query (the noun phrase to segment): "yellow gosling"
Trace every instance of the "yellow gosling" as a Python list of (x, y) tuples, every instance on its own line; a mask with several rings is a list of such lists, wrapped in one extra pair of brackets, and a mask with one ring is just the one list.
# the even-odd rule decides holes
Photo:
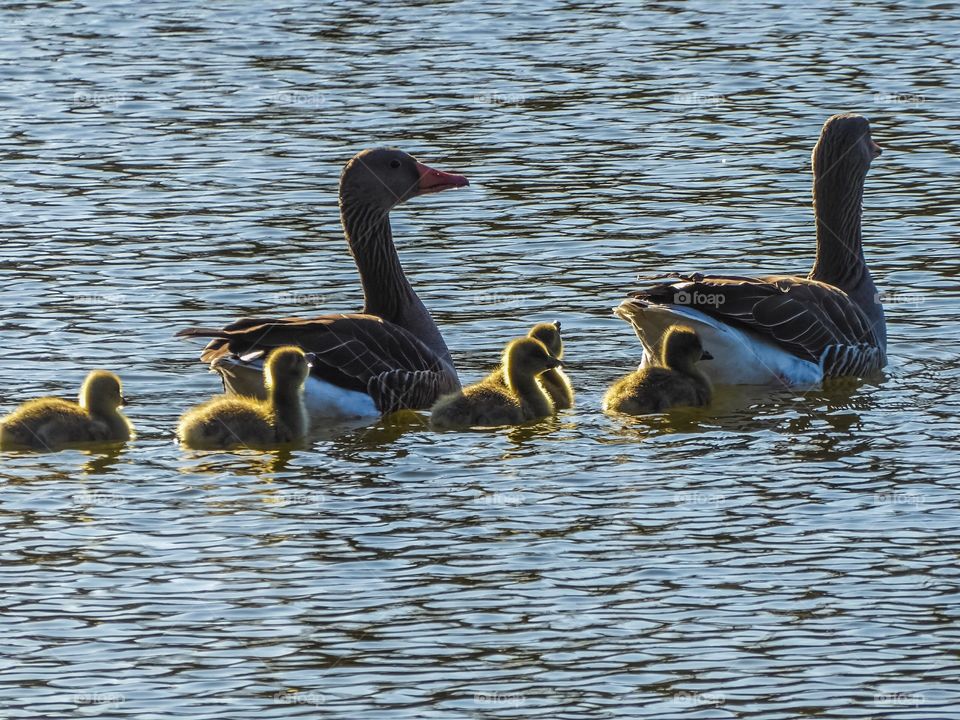
[[(569, 379), (562, 368), (558, 367), (546, 371), (538, 377), (538, 381), (552, 400), (556, 409), (567, 409), (573, 407), (574, 401), (574, 392)], [(564, 352), (563, 343), (560, 332), (561, 326), (559, 320), (552, 323), (540, 323), (534, 326), (527, 336), (539, 340), (545, 345), (552, 356), (558, 360), (562, 360)]]
[(190, 410), (183, 415), (178, 426), (177, 435), (184, 446), (196, 449), (268, 448), (302, 440), (308, 431), (308, 417), (303, 398), (304, 385), (309, 373), (309, 363), (304, 353), (297, 347), (283, 347), (272, 352), (264, 365), (264, 382), (267, 392), (267, 400), (235, 395), (219, 396)]
[[(554, 403), (556, 410), (572, 408), (574, 402), (574, 392), (571, 384), (567, 376), (562, 369), (558, 367), (546, 371), (538, 377), (538, 382)], [(564, 349), (560, 331), (561, 326), (559, 321), (536, 324), (530, 331), (527, 336), (536, 339), (543, 343), (554, 358), (562, 361)], [(501, 384), (505, 384), (502, 366), (491, 375)]]
[(555, 409), (552, 401), (538, 382), (538, 376), (547, 371), (561, 366), (561, 362), (551, 354), (541, 341), (528, 337), (510, 341), (503, 354), (502, 367), (480, 382), (440, 399), (431, 410), (431, 423), (434, 428), (443, 429), (515, 425), (552, 415)]
[(687, 327), (674, 325), (664, 336), (661, 362), (663, 367), (651, 366), (643, 367), (619, 380), (610, 387), (603, 400), (603, 408), (607, 411), (638, 415), (661, 412), (675, 406), (704, 406), (712, 400), (712, 389), (709, 379), (695, 364), (700, 361), (713, 358), (703, 350), (701, 342), (695, 331)]
[(75, 444), (129, 441), (133, 433), (132, 425), (119, 409), (125, 404), (120, 378), (109, 371), (98, 370), (90, 373), (82, 385), (77, 403), (58, 398), (46, 397), (28, 401), (0, 421), (0, 449), (22, 449), (53, 451)]

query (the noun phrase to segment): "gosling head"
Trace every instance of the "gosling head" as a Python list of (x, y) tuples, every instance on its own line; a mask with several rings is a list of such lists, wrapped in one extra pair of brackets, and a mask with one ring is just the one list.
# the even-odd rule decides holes
[(674, 326), (665, 334), (662, 351), (662, 364), (666, 367), (678, 370), (691, 370), (697, 361), (713, 359), (711, 355), (703, 349), (700, 339), (693, 329), (683, 326)]
[(510, 342), (506, 347), (503, 358), (503, 364), (508, 374), (517, 373), (531, 377), (536, 376), (550, 369), (562, 367), (561, 361), (553, 356), (542, 342), (530, 337), (525, 337)]
[(304, 385), (309, 373), (310, 364), (307, 357), (300, 348), (290, 346), (276, 349), (270, 355), (265, 366), (265, 384), (267, 388), (279, 387), (294, 387), (298, 389)]
[(341, 206), (348, 202), (357, 202), (387, 213), (395, 206), (415, 196), (468, 185), (468, 180), (462, 176), (435, 170), (419, 162), (406, 152), (392, 148), (375, 148), (362, 151), (351, 159), (345, 166), (340, 178), (340, 190)]
[(882, 149), (872, 138), (869, 121), (861, 115), (848, 113), (835, 115), (826, 120), (812, 155), (813, 171), (819, 180), (828, 177), (835, 177), (840, 181), (844, 181), (852, 177), (865, 176), (873, 160), (882, 153)]
[(88, 374), (81, 388), (79, 396), (79, 405), (92, 414), (110, 414), (127, 403), (122, 394), (122, 386), (119, 377), (112, 372), (101, 370), (97, 370)]
[(528, 337), (538, 340), (544, 344), (552, 356), (558, 359), (562, 359), (563, 355), (563, 344), (560, 332), (561, 326), (559, 320), (551, 323), (546, 322), (535, 325), (528, 334)]

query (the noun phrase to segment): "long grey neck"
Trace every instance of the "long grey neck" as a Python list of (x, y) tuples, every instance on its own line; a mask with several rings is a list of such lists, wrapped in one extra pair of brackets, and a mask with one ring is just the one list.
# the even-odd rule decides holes
[(861, 224), (862, 210), (863, 176), (850, 183), (850, 178), (841, 177), (840, 167), (834, 167), (814, 178), (813, 193), (817, 243), (816, 258), (809, 278), (833, 285), (847, 292), (856, 288), (868, 274), (862, 249)]
[(434, 320), (407, 280), (393, 241), (388, 211), (363, 205), (340, 195), (341, 219), (348, 244), (358, 269), (364, 294), (364, 313), (375, 315), (406, 329), (416, 336), (441, 357), (453, 372), (454, 368), (450, 353)]
[(846, 292), (867, 316), (885, 342), (885, 325), (883, 309), (863, 254), (861, 230), (862, 206), (865, 172), (855, 179), (843, 175), (838, 165), (815, 177), (813, 191), (817, 243), (816, 258), (808, 278), (832, 285)]

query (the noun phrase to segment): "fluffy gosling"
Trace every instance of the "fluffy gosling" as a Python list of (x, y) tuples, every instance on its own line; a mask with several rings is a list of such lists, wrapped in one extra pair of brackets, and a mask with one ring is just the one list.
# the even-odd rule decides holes
[[(544, 372), (538, 377), (538, 381), (553, 402), (556, 410), (572, 408), (574, 401), (574, 392), (567, 376), (559, 367)], [(559, 360), (563, 358), (563, 344), (560, 332), (561, 326), (559, 321), (535, 324), (527, 336), (538, 340), (544, 344), (552, 356)], [(493, 374), (501, 384), (505, 384), (502, 367)]]
[(552, 356), (546, 346), (538, 340), (528, 337), (511, 341), (505, 348), (501, 367), (481, 382), (438, 400), (431, 410), (431, 423), (435, 428), (442, 429), (515, 425), (552, 415), (555, 409), (553, 402), (538, 382), (538, 377), (546, 371), (561, 367), (561, 361)]
[(304, 385), (309, 373), (309, 361), (301, 349), (294, 347), (285, 347), (272, 351), (264, 366), (264, 383), (267, 390), (267, 399), (230, 395), (216, 397), (186, 412), (179, 422), (177, 434), (183, 446), (195, 449), (233, 449), (243, 447), (266, 448), (302, 440), (308, 431), (308, 416), (303, 399)]
[(97, 442), (119, 442), (129, 440), (133, 433), (132, 425), (119, 409), (125, 404), (120, 378), (109, 371), (95, 370), (87, 376), (81, 388), (77, 403), (53, 397), (46, 397), (28, 401), (0, 421), (0, 449), (26, 449), (46, 451), (58, 450), (70, 445)]
[(703, 348), (701, 342), (695, 331), (687, 327), (674, 326), (665, 333), (662, 348), (661, 367), (647, 366), (630, 373), (613, 384), (606, 393), (603, 402), (603, 410), (635, 415), (661, 412), (675, 406), (702, 406), (708, 404), (712, 397), (712, 387), (706, 375), (695, 366), (698, 361), (713, 359)]
[[(562, 369), (558, 367), (546, 371), (538, 377), (538, 381), (553, 402), (556, 409), (567, 409), (573, 407), (574, 401), (574, 392), (568, 377)], [(564, 348), (560, 331), (561, 327), (560, 321), (537, 323), (528, 333), (528, 337), (536, 339), (544, 344), (552, 356), (558, 360), (563, 360)]]

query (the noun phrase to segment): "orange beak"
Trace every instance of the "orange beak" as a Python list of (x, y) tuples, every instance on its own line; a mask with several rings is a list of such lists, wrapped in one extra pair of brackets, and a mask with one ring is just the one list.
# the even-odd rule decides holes
[(418, 162), (417, 167), (420, 174), (420, 180), (418, 186), (418, 194), (424, 194), (438, 192), (448, 189), (468, 186), (469, 182), (466, 177), (459, 175), (436, 170)]

